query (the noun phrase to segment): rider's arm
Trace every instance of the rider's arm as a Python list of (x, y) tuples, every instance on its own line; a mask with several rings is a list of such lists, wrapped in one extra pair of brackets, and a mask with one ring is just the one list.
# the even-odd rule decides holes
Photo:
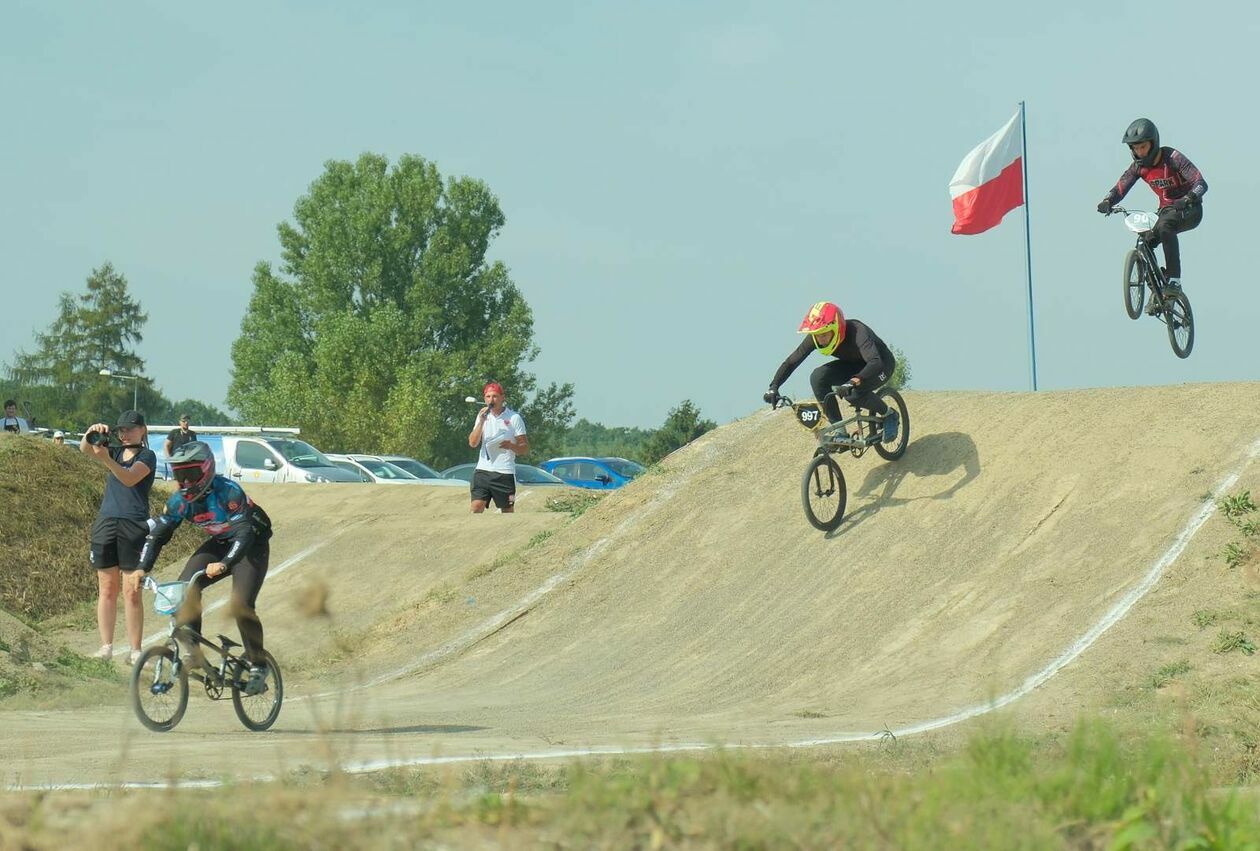
[(234, 482), (223, 480), (225, 486), (219, 500), (231, 513), (227, 519), (230, 529), (229, 534), (230, 548), (221, 561), (228, 570), (241, 561), (253, 545), (257, 537), (257, 531), (252, 516), (253, 505), (245, 495), (243, 490)]
[(1170, 151), (1169, 162), (1177, 169), (1179, 176), (1190, 187), (1183, 197), (1194, 195), (1196, 201), (1201, 201), (1208, 188), (1207, 184), (1198, 168), (1181, 152), (1174, 149)]
[(866, 383), (885, 370), (885, 365), (874, 335), (865, 325), (855, 323), (854, 334), (854, 340), (866, 364), (854, 378), (857, 384)]
[(1138, 165), (1135, 161), (1126, 169), (1117, 182), (1108, 192), (1104, 198), (1109, 204), (1114, 205), (1124, 198), (1137, 181), (1139, 177)]
[(776, 372), (769, 386), (770, 391), (776, 392), (795, 370), (808, 356), (814, 348), (812, 338), (807, 334), (801, 344), (785, 359)]
[(161, 516), (148, 521), (150, 531), (146, 537), (140, 556), (139, 565), (146, 573), (152, 569), (162, 548), (170, 539), (182, 521), (181, 507), (182, 498), (179, 493), (175, 493), (168, 500), (165, 511)]

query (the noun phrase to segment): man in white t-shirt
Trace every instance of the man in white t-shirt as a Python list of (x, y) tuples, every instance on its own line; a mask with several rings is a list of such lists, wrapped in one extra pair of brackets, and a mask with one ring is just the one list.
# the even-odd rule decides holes
[(15, 433), (24, 434), (29, 432), (30, 428), (27, 419), (17, 416), (17, 405), (15, 400), (10, 399), (5, 401), (4, 406), (3, 430)]
[(473, 513), (483, 513), (491, 500), (504, 513), (513, 513), (516, 487), (515, 472), (516, 457), (525, 455), (529, 449), (524, 421), (519, 414), (506, 406), (503, 388), (499, 383), (491, 381), (483, 388), (484, 407), (478, 413), (474, 427), (469, 436), (469, 447), (481, 449), (471, 485), (471, 509)]

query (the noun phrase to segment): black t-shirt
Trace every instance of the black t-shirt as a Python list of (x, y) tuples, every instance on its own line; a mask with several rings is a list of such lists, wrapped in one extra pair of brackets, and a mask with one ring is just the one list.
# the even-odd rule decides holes
[(121, 518), (143, 521), (149, 519), (149, 496), (154, 481), (157, 462), (155, 453), (147, 448), (143, 448), (129, 461), (122, 460), (125, 449), (119, 447), (111, 449), (111, 458), (127, 470), (136, 463), (142, 462), (148, 466), (149, 472), (146, 477), (130, 488), (125, 485), (111, 473), (107, 477), (105, 491), (98, 517)]
[(197, 436), (195, 432), (191, 430), (185, 432), (178, 428), (171, 430), (168, 434), (168, 439), (171, 445), (171, 451), (172, 453), (181, 446), (187, 443), (197, 440)]

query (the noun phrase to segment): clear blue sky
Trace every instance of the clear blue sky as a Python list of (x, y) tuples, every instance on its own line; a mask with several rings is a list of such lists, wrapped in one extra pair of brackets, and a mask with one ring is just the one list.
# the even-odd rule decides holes
[[(952, 237), (948, 181), (962, 157), (1027, 102), (1039, 383), (1046, 388), (1256, 379), (1257, 287), (1246, 217), (1257, 196), (1255, 157), (1260, 120), (1249, 93), (1260, 20), (1252, 4), (1116, 3), (541, 3), (54, 3), (6, 2), (0, 34), (0, 84), (7, 154), (0, 162), (0, 246), (4, 259), (3, 359), (53, 321), (59, 291), (80, 291), (90, 269), (111, 260), (151, 317), (139, 353), (164, 393), (222, 405), (254, 263), (279, 255), (275, 230), (329, 159), (352, 159), (364, 151), (425, 156), (445, 174), (480, 177), (498, 195), (508, 221), (492, 255), (504, 261), (535, 312), (540, 380), (575, 382), (578, 414), (611, 425), (655, 425), (684, 397), (720, 423), (753, 411), (775, 367), (799, 341), (794, 329), (811, 303), (828, 297), (907, 354), (920, 389), (1029, 388), (1022, 215), (979, 237)], [(1119, 275), (1130, 234), (1093, 207), (1127, 164), (1121, 133), (1142, 114), (1202, 169), (1210, 186), (1202, 227), (1182, 238), (1186, 286), (1195, 307), (1198, 340), (1188, 362), (1173, 357), (1161, 325), (1124, 316)], [(786, 389), (802, 393), (817, 356), (801, 368)], [(1149, 209), (1154, 196), (1142, 184), (1128, 200)], [(189, 320), (189, 304), (213, 321)]]

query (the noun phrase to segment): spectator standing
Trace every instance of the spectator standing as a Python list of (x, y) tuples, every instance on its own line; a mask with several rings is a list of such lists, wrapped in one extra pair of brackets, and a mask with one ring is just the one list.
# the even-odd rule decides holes
[(164, 443), (164, 454), (168, 458), (182, 445), (198, 440), (197, 435), (190, 427), (190, 417), (188, 413), (183, 413), (179, 420), (179, 427), (170, 431)]
[(30, 431), (29, 423), (25, 418), (17, 416), (17, 405), (15, 400), (10, 399), (5, 401), (4, 406), (4, 414), (2, 425), (4, 431), (15, 433), (24, 434)]
[(515, 470), (516, 458), (528, 453), (528, 441), (525, 424), (519, 413), (506, 406), (504, 391), (500, 383), (491, 381), (483, 387), (484, 406), (478, 413), (474, 427), (469, 436), (469, 446), (481, 449), (471, 485), (471, 509), (473, 513), (483, 513), (491, 500), (504, 513), (513, 513), (516, 488)]
[(101, 506), (91, 530), (90, 559), (98, 577), (98, 628), (102, 643), (94, 658), (109, 659), (113, 657), (113, 645), (119, 590), (123, 592), (126, 629), (131, 651), (128, 661), (133, 664), (139, 656), (142, 641), (143, 617), (141, 586), (144, 573), (140, 566), (140, 558), (149, 529), (149, 497), (157, 467), (156, 455), (147, 445), (147, 427), (143, 415), (132, 409), (121, 414), (114, 429), (121, 445), (108, 445), (109, 427), (102, 422), (89, 426), (80, 443), (80, 451), (93, 457), (109, 470)]

